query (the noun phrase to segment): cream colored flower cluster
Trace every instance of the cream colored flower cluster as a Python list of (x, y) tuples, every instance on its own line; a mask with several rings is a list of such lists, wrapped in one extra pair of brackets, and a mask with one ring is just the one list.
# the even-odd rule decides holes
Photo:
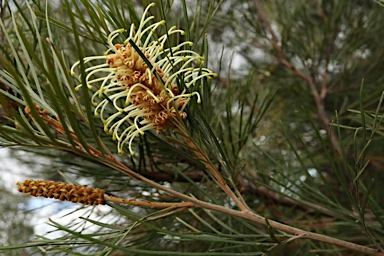
[[(105, 131), (111, 133), (118, 143), (118, 153), (124, 153), (123, 147), (127, 142), (129, 150), (133, 156), (132, 143), (133, 139), (148, 130), (154, 130), (159, 134), (165, 129), (173, 127), (173, 118), (186, 118), (185, 108), (192, 96), (196, 95), (200, 103), (200, 96), (198, 92), (187, 93), (185, 89), (180, 92), (177, 86), (177, 79), (182, 78), (187, 89), (203, 77), (210, 78), (217, 75), (208, 69), (199, 67), (193, 68), (192, 64), (201, 64), (205, 59), (193, 51), (184, 49), (186, 45), (192, 46), (193, 42), (184, 42), (174, 47), (168, 48), (164, 45), (172, 34), (184, 34), (184, 31), (171, 27), (167, 33), (154, 40), (154, 35), (157, 29), (165, 24), (165, 20), (150, 24), (154, 17), (146, 17), (148, 10), (155, 4), (151, 4), (145, 9), (138, 29), (132, 23), (128, 38), (122, 43), (115, 44), (114, 40), (126, 30), (120, 29), (112, 32), (108, 37), (109, 48), (104, 56), (84, 57), (84, 63), (100, 59), (105, 59), (106, 63), (89, 67), (85, 70), (87, 74), (85, 83), (89, 89), (97, 88), (92, 97), (92, 102), (95, 106), (95, 115), (100, 117), (104, 124)], [(136, 50), (134, 44), (152, 65), (149, 66)], [(74, 69), (79, 65), (80, 60), (71, 67), (71, 74), (75, 76)], [(112, 114), (105, 114), (110, 112), (111, 108), (117, 110)], [(82, 85), (81, 84), (76, 87), (77, 91)]]

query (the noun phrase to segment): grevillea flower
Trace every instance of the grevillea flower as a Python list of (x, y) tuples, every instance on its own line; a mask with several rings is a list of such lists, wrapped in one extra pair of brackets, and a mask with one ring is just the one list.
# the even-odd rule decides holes
[[(113, 139), (117, 140), (119, 153), (124, 153), (123, 147), (127, 143), (130, 152), (133, 156), (132, 143), (134, 138), (149, 130), (154, 130), (159, 134), (165, 129), (174, 127), (173, 118), (186, 118), (185, 108), (192, 96), (196, 94), (198, 104), (200, 100), (199, 92), (186, 92), (188, 88), (204, 77), (209, 78), (216, 76), (211, 70), (201, 67), (204, 58), (193, 51), (185, 49), (186, 45), (193, 46), (192, 42), (183, 42), (176, 46), (168, 48), (166, 46), (168, 38), (172, 35), (178, 33), (182, 36), (185, 32), (174, 27), (170, 28), (167, 33), (154, 39), (156, 30), (165, 24), (165, 20), (153, 23), (154, 16), (146, 17), (148, 11), (155, 3), (151, 3), (145, 10), (137, 30), (134, 24), (131, 25), (128, 38), (122, 43), (114, 43), (115, 39), (126, 30), (122, 29), (114, 30), (108, 37), (108, 44), (109, 48), (103, 56), (86, 57), (83, 61), (87, 63), (94, 60), (104, 59), (106, 63), (89, 67), (84, 70), (87, 74), (85, 83), (89, 89), (97, 88), (91, 99), (95, 107), (94, 116), (99, 116), (104, 124), (104, 130), (112, 134)], [(186, 88), (180, 92), (177, 85), (178, 79), (182, 79)], [(74, 68), (79, 65), (80, 60), (71, 67), (71, 74), (75, 76)], [(76, 88), (78, 90), (83, 84), (79, 84)], [(146, 61), (139, 55), (145, 55)], [(116, 110), (111, 115), (110, 109)], [(191, 67), (197, 64), (201, 66)], [(137, 47), (141, 52), (136, 51)]]

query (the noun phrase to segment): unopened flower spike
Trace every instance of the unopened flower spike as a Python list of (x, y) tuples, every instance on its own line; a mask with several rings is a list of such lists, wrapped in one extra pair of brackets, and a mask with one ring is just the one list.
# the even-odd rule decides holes
[[(217, 76), (210, 69), (200, 67), (205, 58), (193, 51), (184, 49), (185, 46), (192, 46), (193, 42), (183, 42), (173, 47), (168, 48), (167, 39), (174, 34), (185, 34), (182, 30), (172, 27), (163, 35), (159, 35), (157, 30), (165, 25), (165, 21), (154, 22), (154, 16), (147, 17), (149, 9), (156, 4), (152, 3), (145, 9), (139, 25), (130, 25), (129, 31), (122, 29), (113, 30), (108, 37), (108, 47), (104, 55), (87, 57), (82, 60), (87, 65), (85, 83), (88, 89), (95, 90), (90, 103), (95, 106), (94, 115), (102, 120), (105, 132), (110, 133), (117, 142), (118, 153), (123, 153), (127, 143), (130, 154), (134, 154), (132, 147), (134, 138), (144, 135), (147, 130), (154, 130), (159, 134), (165, 129), (174, 127), (173, 118), (186, 118), (185, 108), (192, 96), (197, 97), (197, 102), (200, 103), (200, 97), (199, 93), (184, 90), (180, 92), (177, 85), (177, 79), (184, 78), (183, 84), (188, 88), (194, 88), (192, 85), (202, 78), (209, 78)], [(75, 70), (80, 63), (78, 60), (71, 68), (71, 75), (76, 76)], [(129, 37), (117, 43), (119, 37), (125, 31)], [(89, 66), (89, 63), (103, 59), (106, 63)], [(150, 68), (140, 55), (144, 55), (150, 64)], [(82, 87), (81, 83), (76, 87), (77, 91)], [(138, 46), (140, 54), (136, 50)], [(173, 71), (177, 65), (177, 71)]]
[(45, 180), (26, 180), (22, 183), (17, 181), (18, 191), (24, 193), (37, 197), (54, 198), (63, 201), (69, 201), (75, 203), (79, 203), (87, 205), (94, 205), (105, 204), (105, 192), (98, 188), (89, 188), (82, 186), (77, 186), (70, 184), (62, 182), (49, 181)]

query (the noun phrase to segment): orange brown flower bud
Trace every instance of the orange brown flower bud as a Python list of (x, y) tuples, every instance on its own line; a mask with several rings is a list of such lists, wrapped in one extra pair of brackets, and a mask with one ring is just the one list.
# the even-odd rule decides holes
[(18, 191), (24, 193), (37, 197), (54, 198), (63, 201), (69, 201), (75, 203), (79, 203), (87, 205), (94, 205), (105, 204), (104, 191), (98, 188), (90, 188), (82, 186), (78, 186), (70, 184), (64, 182), (60, 182), (41, 180), (25, 180), (23, 183), (19, 182), (15, 183), (18, 187)]

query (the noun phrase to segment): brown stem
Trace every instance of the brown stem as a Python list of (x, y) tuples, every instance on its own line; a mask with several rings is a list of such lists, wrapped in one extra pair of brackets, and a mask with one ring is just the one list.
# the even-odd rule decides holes
[(157, 208), (166, 208), (189, 207), (193, 207), (193, 203), (189, 202), (161, 202), (143, 201), (139, 201), (135, 199), (126, 199), (110, 196), (104, 196), (105, 201), (107, 201), (120, 204), (125, 204), (129, 205), (142, 207)]
[(187, 144), (193, 151), (198, 158), (199, 159), (203, 162), (209, 172), (212, 174), (220, 188), (231, 198), (242, 211), (250, 211), (249, 207), (247, 205), (239, 193), (238, 197), (234, 192), (233, 192), (217, 169), (216, 168), (211, 162), (209, 158), (202, 149), (201, 149), (190, 139), (183, 136), (185, 141)]
[[(246, 194), (250, 195), (257, 194), (258, 196), (262, 196), (280, 205), (301, 210), (308, 214), (322, 214), (328, 216), (335, 216), (340, 215), (336, 212), (332, 211), (328, 209), (312, 203), (304, 201), (305, 205), (299, 203), (291, 199), (270, 190), (263, 186), (254, 184), (246, 180), (246, 178), (242, 177), (242, 182), (237, 183), (239, 189), (243, 195)], [(165, 181), (180, 182), (188, 182), (184, 177), (176, 175), (172, 173), (156, 172), (146, 171), (148, 172), (140, 173), (143, 177), (159, 182)], [(203, 172), (196, 171), (194, 172), (185, 173), (187, 177), (195, 182), (201, 182), (204, 176)]]

